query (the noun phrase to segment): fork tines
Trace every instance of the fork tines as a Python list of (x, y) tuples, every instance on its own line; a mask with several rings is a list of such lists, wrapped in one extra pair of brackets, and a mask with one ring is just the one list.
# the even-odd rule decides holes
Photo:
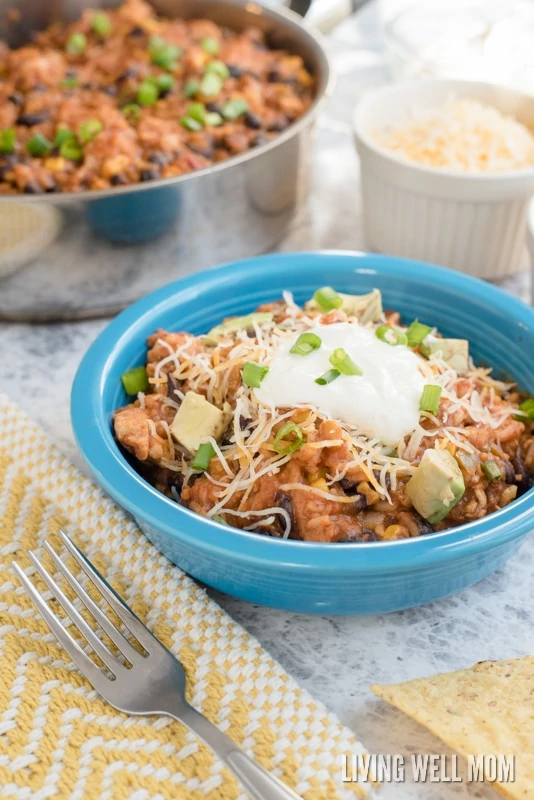
[[(104, 671), (97, 666), (67, 629), (61, 620), (54, 612), (31, 580), (16, 562), (12, 562), (12, 566), (23, 586), (41, 615), (65, 650), (97, 691), (101, 691), (109, 680)], [(37, 572), (77, 629), (109, 671), (114, 680), (130, 670), (104, 643), (87, 622), (34, 553), (28, 550), (28, 555)], [(149, 655), (154, 640), (152, 634), (124, 603), (83, 554), (62, 530), (58, 534), (62, 542), (103, 598)], [(110, 620), (72, 573), (49, 543), (45, 540), (44, 547), (55, 565), (70, 585), (82, 603), (130, 665), (134, 666), (144, 660), (145, 656), (135, 648)]]

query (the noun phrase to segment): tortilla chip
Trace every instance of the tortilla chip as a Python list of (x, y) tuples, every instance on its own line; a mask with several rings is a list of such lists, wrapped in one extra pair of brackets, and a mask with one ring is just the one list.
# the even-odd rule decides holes
[(463, 756), (492, 755), (515, 756), (515, 782), (495, 783), (490, 784), (505, 796), (514, 800), (534, 800), (534, 655), (507, 661), (481, 661), (470, 669), (389, 685), (372, 685), (373, 692), (424, 726)]

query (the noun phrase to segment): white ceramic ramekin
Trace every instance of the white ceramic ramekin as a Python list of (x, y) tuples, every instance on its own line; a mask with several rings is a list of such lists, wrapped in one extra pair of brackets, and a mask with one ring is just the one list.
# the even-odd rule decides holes
[(516, 272), (522, 267), (528, 201), (534, 192), (534, 167), (497, 174), (468, 174), (421, 166), (390, 153), (374, 142), (375, 130), (403, 122), (414, 112), (441, 106), (450, 98), (477, 100), (517, 119), (534, 130), (534, 97), (499, 86), (477, 82), (450, 80), (429, 80), (389, 85), (369, 93), (357, 107), (354, 118), (356, 143), (361, 162), (361, 180), (367, 245), (372, 249), (389, 254), (417, 259), (445, 266), (485, 279), (498, 279)]

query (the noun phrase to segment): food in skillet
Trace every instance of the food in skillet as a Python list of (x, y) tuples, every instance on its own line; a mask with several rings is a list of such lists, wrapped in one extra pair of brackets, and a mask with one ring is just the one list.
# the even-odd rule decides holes
[(245, 316), (227, 319), (204, 336), (158, 330), (148, 340), (147, 364), (123, 374), (125, 391), (138, 399), (114, 413), (116, 440), (133, 455), (138, 470), (160, 491), (196, 512), (237, 527), (274, 536), (322, 542), (391, 540), (418, 536), (476, 520), (508, 504), (528, 489), (534, 472), (534, 400), (521, 397), (514, 385), (491, 378), (491, 370), (472, 364), (467, 340), (443, 338), (433, 327), (415, 319), (405, 326), (396, 311), (383, 311), (380, 291), (361, 296), (341, 294), (325, 286), (301, 309), (289, 294)]
[(268, 142), (301, 116), (313, 102), (314, 83), (300, 56), (268, 48), (261, 30), (250, 28), (237, 34), (206, 19), (161, 19), (144, 0), (128, 0), (116, 10), (86, 10), (80, 20), (69, 26), (57, 24), (36, 36), (35, 42), (12, 51), (0, 41), (0, 193), (72, 192), (173, 177), (215, 164)]

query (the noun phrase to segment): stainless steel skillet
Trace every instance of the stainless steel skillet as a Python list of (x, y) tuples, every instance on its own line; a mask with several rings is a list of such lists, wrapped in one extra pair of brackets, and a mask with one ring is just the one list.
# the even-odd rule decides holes
[[(58, 320), (112, 314), (160, 284), (217, 263), (272, 250), (305, 205), (311, 164), (311, 135), (317, 115), (331, 83), (331, 72), (322, 41), (291, 9), (270, 10), (255, 2), (232, 0), (151, 0), (157, 11), (164, 16), (205, 17), (237, 30), (253, 24), (264, 30), (272, 43), (302, 56), (316, 77), (317, 95), (309, 111), (275, 140), (221, 164), (183, 176), (100, 191), (38, 196), (24, 195), (0, 198), (0, 216), (6, 208), (3, 203), (20, 204), (21, 220), (30, 205), (53, 230), (36, 241), (36, 252), (32, 252), (30, 236), (27, 257), (32, 263), (7, 278), (0, 278), (0, 319)], [(119, 4), (116, 0), (17, 0), (18, 21), (7, 23), (13, 0), (0, 0), (0, 36), (14, 47), (28, 40), (32, 33), (59, 19), (75, 20), (87, 6), (110, 8)], [(294, 0), (293, 6), (304, 13), (310, 0)]]

